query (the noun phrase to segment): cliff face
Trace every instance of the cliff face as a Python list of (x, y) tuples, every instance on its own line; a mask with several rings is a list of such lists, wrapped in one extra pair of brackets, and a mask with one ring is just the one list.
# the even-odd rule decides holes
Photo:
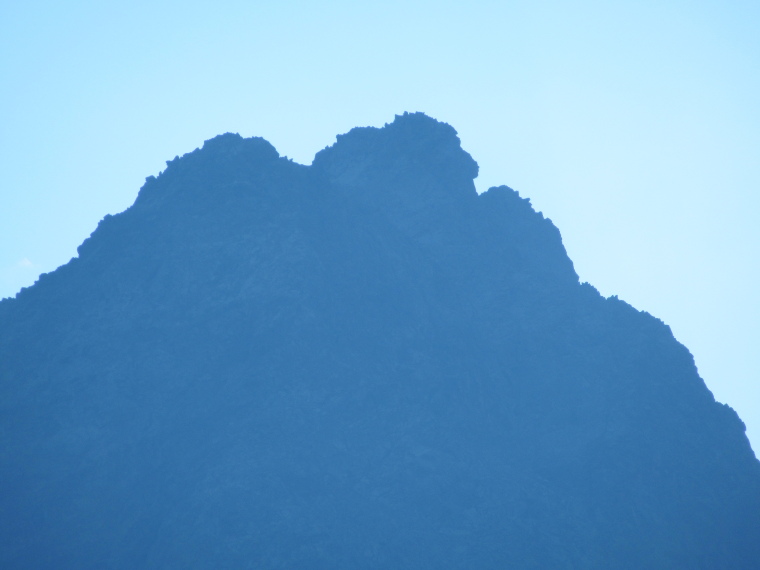
[(452, 568), (760, 568), (760, 469), (734, 410), (713, 400), (688, 353), (661, 321), (579, 283), (557, 229), (514, 191), (504, 186), (477, 196), (472, 181), (478, 170), (451, 127), (420, 114), (404, 114), (382, 129), (354, 129), (317, 155), (309, 168), (280, 157), (267, 141), (226, 134), (206, 142), (203, 148), (171, 162), (158, 178), (149, 177), (131, 209), (103, 220), (72, 261), (0, 305), (0, 564), (5, 568), (163, 568), (167, 567)]

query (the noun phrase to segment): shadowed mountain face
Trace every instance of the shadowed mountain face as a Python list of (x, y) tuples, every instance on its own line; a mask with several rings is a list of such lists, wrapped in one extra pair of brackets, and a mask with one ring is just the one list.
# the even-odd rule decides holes
[(103, 220), (72, 261), (0, 306), (0, 566), (6, 568), (760, 568), (760, 470), (735, 411), (714, 401), (687, 352), (661, 321), (614, 298), (605, 299), (589, 284), (580, 284), (556, 228), (513, 190), (500, 186), (478, 196), (472, 182), (478, 166), (460, 147), (454, 128), (419, 114), (404, 114), (382, 129), (356, 128), (319, 153), (309, 168), (281, 157), (267, 141), (226, 134), (206, 142), (203, 148), (171, 162), (158, 178), (149, 177), (131, 209)]

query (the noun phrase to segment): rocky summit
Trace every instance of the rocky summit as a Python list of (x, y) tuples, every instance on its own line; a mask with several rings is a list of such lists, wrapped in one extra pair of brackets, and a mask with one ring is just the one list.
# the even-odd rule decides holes
[(282, 157), (266, 140), (226, 134), (207, 141), (202, 148), (170, 162), (160, 176), (148, 178), (130, 209), (104, 219), (72, 260), (0, 306), (0, 568), (297, 568), (353, 569), (530, 568), (760, 569), (760, 469), (736, 412), (715, 400), (698, 374), (691, 355), (663, 322), (579, 281), (556, 228), (515, 191), (503, 185), (478, 195), (472, 182), (479, 170), (451, 127), (419, 113), (400, 116), (383, 128), (354, 128), (304, 166)]

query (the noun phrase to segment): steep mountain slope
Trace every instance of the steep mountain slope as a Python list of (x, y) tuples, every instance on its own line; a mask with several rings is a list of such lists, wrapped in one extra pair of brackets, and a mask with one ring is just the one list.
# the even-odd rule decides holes
[(296, 568), (757, 568), (760, 564), (760, 469), (734, 411), (712, 399), (687, 351), (662, 322), (614, 298), (606, 299), (578, 280), (555, 227), (507, 186), (477, 196), (472, 181), (478, 170), (451, 127), (420, 114), (404, 114), (382, 129), (356, 128), (317, 155), (309, 168), (280, 157), (269, 142), (227, 134), (208, 141), (203, 148), (171, 162), (158, 178), (149, 177), (131, 209), (103, 220), (72, 261), (0, 306), (0, 566), (7, 568)]

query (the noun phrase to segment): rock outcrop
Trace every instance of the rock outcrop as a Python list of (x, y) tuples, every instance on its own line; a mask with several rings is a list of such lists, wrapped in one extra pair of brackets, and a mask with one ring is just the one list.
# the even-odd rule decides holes
[(715, 400), (698, 375), (691, 356), (660, 320), (579, 282), (556, 227), (508, 186), (476, 194), (477, 163), (462, 149), (453, 128), (421, 114), (405, 114), (383, 128), (354, 128), (305, 167), (280, 156), (266, 140), (229, 134), (216, 137), (147, 180), (131, 209), (103, 220), (72, 261), (0, 305), (0, 564), (2, 568), (760, 568), (760, 470), (736, 412)]

